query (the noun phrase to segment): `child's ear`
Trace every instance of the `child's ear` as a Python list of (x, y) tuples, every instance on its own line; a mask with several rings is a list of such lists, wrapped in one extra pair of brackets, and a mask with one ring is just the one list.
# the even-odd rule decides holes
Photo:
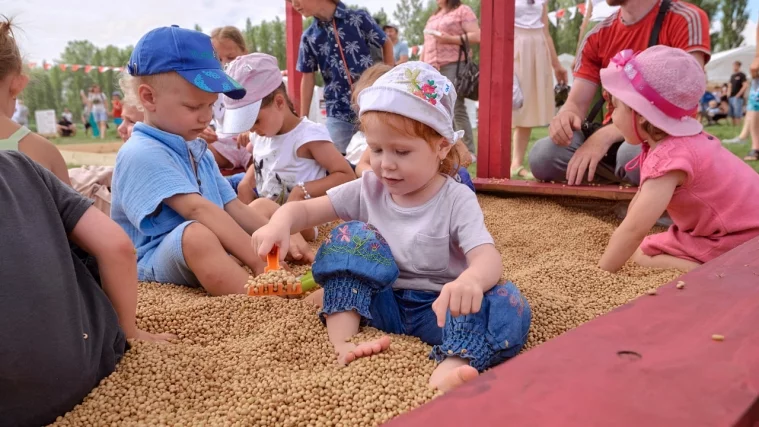
[(146, 84), (141, 84), (137, 90), (138, 94), (138, 98), (145, 110), (151, 112), (155, 112), (156, 108), (156, 94), (155, 89), (150, 86)]
[(440, 138), (440, 140), (438, 144), (438, 153), (437, 151), (438, 156), (441, 161), (445, 159), (450, 151), (453, 147), (453, 143), (452, 145), (446, 138)]

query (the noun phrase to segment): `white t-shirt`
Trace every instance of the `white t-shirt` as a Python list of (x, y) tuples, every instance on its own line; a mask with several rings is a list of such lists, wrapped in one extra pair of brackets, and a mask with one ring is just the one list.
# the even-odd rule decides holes
[(304, 117), (298, 125), (291, 131), (285, 134), (272, 137), (264, 137), (256, 135), (251, 142), (253, 146), (253, 158), (256, 175), (257, 190), (259, 197), (265, 197), (282, 203), (286, 202), (289, 193), (298, 182), (307, 182), (323, 178), (327, 175), (327, 170), (313, 159), (297, 157), (297, 149), (310, 142), (321, 141), (332, 142), (331, 138), (326, 126), (311, 121)]
[(609, 6), (606, 0), (586, 0), (586, 8), (590, 6), (591, 1), (593, 5), (593, 10), (592, 15), (590, 20), (593, 22), (598, 22), (602, 21), (611, 15), (619, 9), (619, 6)]
[(409, 208), (398, 206), (392, 199), (387, 189), (372, 171), (368, 170), (358, 179), (328, 190), (327, 194), (338, 216), (344, 221), (357, 220), (373, 225), (387, 241), (400, 271), (400, 276), (393, 285), (393, 289), (408, 289), (439, 292), (445, 284), (456, 279), (467, 268), (466, 253), (482, 244), (495, 244), (484, 223), (484, 216), (474, 192), (449, 176), (437, 195), (423, 205)]
[(106, 108), (105, 103), (106, 99), (105, 94), (101, 92), (99, 93), (92, 93), (92, 92), (88, 94), (88, 99), (91, 105), (91, 113), (97, 113), (106, 112)]
[(534, 4), (529, 4), (529, 0), (515, 0), (515, 26), (519, 28), (534, 29), (539, 29), (544, 27), (542, 20), (543, 6), (546, 0), (534, 0)]
[(354, 165), (357, 165), (368, 146), (365, 135), (360, 130), (354, 134), (347, 148), (345, 157), (348, 161)]

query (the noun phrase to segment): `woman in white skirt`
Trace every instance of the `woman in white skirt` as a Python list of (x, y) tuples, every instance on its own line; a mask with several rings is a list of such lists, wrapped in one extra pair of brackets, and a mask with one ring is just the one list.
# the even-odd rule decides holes
[(523, 166), (526, 150), (533, 127), (548, 126), (555, 113), (554, 89), (552, 70), (559, 84), (567, 84), (567, 72), (561, 65), (552, 39), (548, 30), (548, 16), (546, 0), (515, 0), (515, 31), (514, 54), (514, 70), (520, 82), (524, 97), (524, 106), (513, 114), (513, 124), (514, 130), (511, 170), (511, 179), (532, 179), (531, 175)]

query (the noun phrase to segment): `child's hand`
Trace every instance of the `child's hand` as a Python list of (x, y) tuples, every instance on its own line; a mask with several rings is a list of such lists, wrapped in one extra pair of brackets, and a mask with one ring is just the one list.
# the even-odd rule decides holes
[(288, 196), (287, 202), (301, 201), (305, 200), (305, 194), (303, 190), (300, 186), (294, 186), (292, 190), (290, 192)]
[(246, 148), (247, 146), (250, 142), (250, 134), (249, 132), (245, 132), (240, 134), (235, 138), (238, 148)]
[(275, 245), (279, 247), (279, 255), (282, 261), (288, 252), (290, 244), (290, 230), (284, 227), (278, 227), (270, 223), (255, 231), (251, 238), (251, 245), (261, 258), (265, 260), (267, 256), (271, 251)]
[(178, 338), (176, 335), (168, 333), (154, 334), (143, 331), (137, 328), (135, 335), (131, 338), (147, 342), (151, 342), (161, 344), (170, 344), (170, 341)]
[(483, 291), (481, 285), (468, 281), (461, 281), (460, 278), (445, 284), (439, 296), (431, 306), (436, 315), (438, 326), (442, 328), (445, 324), (446, 316), (446, 312), (450, 309), (451, 315), (455, 317), (479, 312), (483, 298)]
[(205, 140), (208, 144), (211, 144), (218, 141), (218, 137), (215, 131), (211, 127), (207, 127), (199, 136), (199, 138), (201, 138)]

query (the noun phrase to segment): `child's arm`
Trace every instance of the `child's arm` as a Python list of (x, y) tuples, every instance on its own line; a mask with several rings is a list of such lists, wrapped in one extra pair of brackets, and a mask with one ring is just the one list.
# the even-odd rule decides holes
[(312, 101), (315, 84), (315, 75), (312, 71), (311, 73), (302, 73), (301, 90), (301, 95), (300, 116), (309, 116), (310, 108)]
[(446, 312), (450, 309), (452, 317), (474, 313), (480, 311), (483, 294), (495, 286), (500, 279), (503, 272), (502, 261), (500, 254), (493, 244), (483, 244), (469, 251), (466, 255), (468, 267), (460, 275), (457, 279), (446, 284), (432, 306), (433, 310), (436, 314), (439, 328), (445, 325)]
[(621, 224), (613, 234), (605, 251), (601, 258), (599, 265), (601, 269), (611, 272), (617, 272), (635, 252), (651, 229), (664, 212), (672, 197), (675, 190), (686, 178), (686, 174), (681, 171), (674, 171), (657, 178), (646, 180), (631, 204), (626, 217)]
[(50, 171), (59, 179), (71, 188), (71, 182), (68, 173), (68, 169), (64, 160), (60, 152), (51, 142), (37, 134), (33, 133), (22, 139), (19, 145), (19, 150), (30, 158)]
[(165, 203), (187, 220), (195, 220), (210, 229), (217, 237), (225, 249), (252, 269), (257, 274), (263, 272), (264, 264), (262, 260), (255, 256), (255, 252), (250, 250), (249, 244), (249, 236), (243, 228), (248, 227), (252, 231), (266, 224), (266, 219), (257, 215), (253, 212), (247, 212), (240, 224), (232, 217), (235, 205), (245, 206), (236, 198), (225, 205), (225, 209), (232, 204), (233, 212), (228, 213), (223, 210), (197, 193), (190, 194), (179, 194), (166, 199)]
[(255, 190), (257, 185), (255, 175), (255, 165), (250, 165), (243, 178), (240, 182), (237, 188), (238, 196), (239, 200), (245, 204), (251, 203), (256, 197)]
[(393, 49), (394, 47), (392, 41), (388, 38), (383, 45), (383, 62), (388, 65), (395, 66), (394, 54)]
[(292, 203), (287, 203), (276, 211), (266, 226), (262, 227), (253, 234), (251, 244), (261, 258), (265, 258), (275, 245), (279, 247), (279, 254), (282, 259), (288, 251), (290, 235), (302, 230), (337, 220), (338, 216), (328, 196)]
[[(318, 197), (326, 195), (327, 190), (349, 181), (355, 179), (354, 173), (350, 165), (331, 142), (325, 141), (314, 141), (303, 145), (298, 149), (296, 153), (298, 157), (307, 158), (312, 158), (330, 173), (323, 178), (305, 183), (306, 190), (311, 197)], [(300, 186), (295, 186), (290, 193), (287, 202), (305, 200), (305, 193)]]
[(130, 239), (118, 225), (96, 208), (89, 207), (74, 227), (69, 237), (75, 243), (88, 253), (96, 258), (103, 285), (103, 289), (118, 315), (119, 323), (127, 338), (134, 338), (149, 341), (165, 342), (176, 337), (171, 334), (152, 334), (138, 329), (136, 325), (137, 287), (136, 251)]

